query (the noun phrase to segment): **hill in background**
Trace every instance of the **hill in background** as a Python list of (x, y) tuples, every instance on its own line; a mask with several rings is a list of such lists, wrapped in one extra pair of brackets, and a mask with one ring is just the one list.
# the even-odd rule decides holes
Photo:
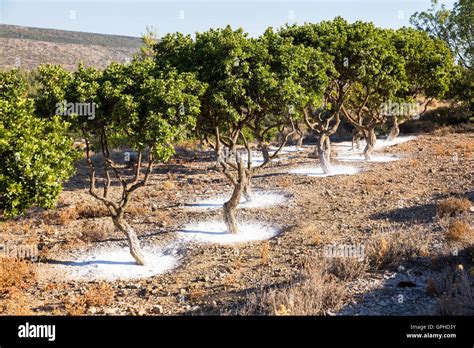
[(140, 38), (134, 37), (101, 34), (49, 29), (35, 28), (0, 24), (0, 45), (2, 49), (0, 53), (0, 69), (9, 69), (19, 67), (30, 70), (44, 63), (61, 64), (65, 69), (74, 70), (81, 61), (86, 66), (93, 66), (99, 68), (104, 68), (112, 62), (124, 62), (138, 52), (142, 44)]

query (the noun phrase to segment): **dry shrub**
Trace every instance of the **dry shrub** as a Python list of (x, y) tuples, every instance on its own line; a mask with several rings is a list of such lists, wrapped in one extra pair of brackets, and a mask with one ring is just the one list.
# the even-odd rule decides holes
[(199, 301), (205, 296), (205, 292), (200, 288), (195, 287), (195, 288), (190, 289), (188, 296), (189, 300), (192, 301)]
[(270, 245), (268, 241), (265, 241), (262, 246), (261, 253), (261, 263), (262, 265), (266, 265), (269, 263), (270, 257)]
[(86, 314), (89, 307), (101, 307), (109, 305), (113, 302), (114, 297), (115, 293), (113, 289), (110, 284), (103, 282), (100, 283), (92, 284), (86, 290), (84, 294), (80, 295), (67, 295), (63, 298), (63, 302), (66, 313), (66, 315), (74, 316), (78, 316)]
[(446, 136), (454, 133), (454, 130), (452, 126), (445, 126), (440, 128), (439, 128), (434, 131), (433, 134), (436, 136)]
[(126, 214), (132, 217), (135, 217), (142, 216), (148, 213), (148, 209), (142, 204), (132, 204), (128, 206), (126, 210)]
[(88, 202), (81, 202), (76, 205), (77, 213), (79, 218), (93, 218), (106, 217), (110, 216), (110, 212), (108, 210), (104, 205), (100, 203), (92, 204)]
[(162, 186), (163, 190), (167, 191), (174, 190), (176, 187), (173, 181), (169, 180), (167, 180), (163, 182)]
[(96, 284), (92, 284), (86, 291), (84, 298), (85, 304), (90, 307), (90, 306), (99, 307), (110, 305), (113, 301), (115, 294), (114, 290), (110, 284), (105, 282), (103, 282)]
[(468, 274), (461, 265), (454, 269), (449, 269), (445, 271), (438, 285), (440, 296), (438, 301), (439, 307), (439, 311), (441, 315), (474, 315), (474, 300)]
[(437, 144), (433, 146), (433, 151), (436, 156), (449, 156), (451, 155), (451, 151), (447, 148), (444, 146), (440, 144)]
[(63, 298), (63, 302), (66, 313), (66, 315), (73, 316), (77, 316), (84, 315), (86, 312), (86, 307), (85, 298), (82, 296), (78, 296), (68, 295)]
[(463, 220), (455, 220), (455, 221), (451, 223), (448, 227), (446, 235), (447, 240), (452, 242), (456, 241), (460, 241), (465, 239), (471, 235), (471, 228), (468, 222), (467, 222)]
[(429, 277), (427, 281), (426, 290), (427, 294), (431, 296), (435, 296), (439, 295), (438, 288), (438, 287), (435, 281), (432, 277)]
[(54, 211), (48, 213), (46, 220), (51, 224), (62, 225), (67, 225), (70, 221), (74, 221), (75, 220), (79, 217), (78, 212), (76, 206), (70, 206), (70, 207), (58, 209)]
[(6, 300), (3, 306), (2, 310), (4, 314), (21, 316), (24, 315), (32, 315), (33, 313), (30, 307), (30, 301), (25, 293), (21, 290), (13, 286), (10, 290), (7, 296), (6, 295)]
[(32, 221), (28, 219), (23, 219), (25, 220), (17, 220), (7, 221), (2, 223), (0, 231), (6, 233), (23, 234), (27, 234), (31, 232), (32, 227), (33, 223)]
[(350, 281), (359, 278), (364, 275), (368, 268), (368, 263), (365, 259), (363, 260), (359, 260), (353, 257), (339, 257), (335, 258), (331, 258), (327, 261), (328, 263), (327, 267), (329, 272), (337, 277), (342, 280), (346, 281)]
[(430, 236), (420, 230), (414, 230), (410, 231), (399, 231), (381, 232), (377, 233), (371, 237), (367, 244), (366, 251), (366, 256), (370, 265), (378, 269), (388, 267), (399, 266), (401, 262), (411, 258), (424, 257), (429, 256), (429, 244), (431, 239)]
[(87, 221), (83, 222), (81, 229), (81, 233), (79, 239), (85, 242), (95, 242), (102, 241), (108, 237), (115, 229), (113, 225), (110, 221), (97, 221), (93, 220), (91, 221)]
[(155, 210), (152, 214), (154, 218), (154, 220), (157, 220), (158, 224), (158, 225), (163, 226), (169, 225), (172, 221), (172, 219), (167, 212), (166, 212), (162, 210)]
[(239, 310), (238, 314), (245, 315), (253, 314), (274, 315), (324, 315), (331, 311), (337, 310), (341, 308), (344, 302), (346, 295), (346, 289), (344, 283), (337, 279), (328, 269), (325, 260), (321, 259), (317, 259), (306, 263), (299, 279), (278, 288), (265, 288), (261, 289), (260, 293), (250, 295), (247, 301)]
[(465, 214), (470, 211), (471, 204), (470, 200), (463, 198), (449, 198), (438, 202), (437, 209), (439, 217), (452, 217)]
[(20, 260), (11, 258), (0, 258), (0, 294), (8, 293), (12, 291), (25, 289), (36, 281), (36, 274), (34, 266), (29, 262), (24, 260)]

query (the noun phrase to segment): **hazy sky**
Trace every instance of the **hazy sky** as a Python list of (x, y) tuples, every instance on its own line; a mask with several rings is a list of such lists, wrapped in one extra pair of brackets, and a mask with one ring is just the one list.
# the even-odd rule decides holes
[[(206, 30), (212, 27), (221, 27), (229, 24), (233, 27), (242, 27), (253, 36), (260, 35), (267, 26), (278, 27), (287, 23), (317, 22), (340, 15), (350, 21), (360, 20), (371, 21), (380, 26), (394, 28), (409, 25), (409, 18), (414, 12), (425, 10), (430, 6), (430, 0), (302, 0), (298, 1), (282, 0), (200, 0), (192, 1), (175, 0), (42, 0), (0, 0), (0, 23), (38, 27), (122, 35), (139, 36), (146, 31), (146, 26), (151, 26), (161, 35), (170, 32), (192, 33)], [(455, 1), (441, 1), (450, 9)]]

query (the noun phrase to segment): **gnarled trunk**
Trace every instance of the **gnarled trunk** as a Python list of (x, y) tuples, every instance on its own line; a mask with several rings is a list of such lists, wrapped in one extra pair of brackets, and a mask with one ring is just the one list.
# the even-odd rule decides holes
[(393, 119), (393, 123), (390, 132), (388, 136), (388, 140), (391, 141), (392, 141), (398, 136), (400, 132), (399, 125), (397, 117), (394, 116)]
[(253, 191), (251, 185), (251, 180), (249, 176), (246, 181), (246, 183), (243, 189), (243, 193), (244, 197), (247, 202), (251, 202), (253, 199)]
[(294, 130), (296, 133), (298, 137), (296, 144), (296, 146), (298, 149), (302, 147), (304, 138), (304, 134), (303, 129), (302, 131), (300, 127), (296, 122)]
[(129, 242), (130, 252), (133, 257), (138, 265), (145, 265), (145, 259), (143, 255), (139, 241), (135, 232), (133, 228), (125, 221), (123, 217), (119, 216), (113, 216), (112, 219), (114, 224), (120, 231), (125, 233)]
[(320, 164), (322, 168), (324, 173), (327, 174), (331, 173), (332, 170), (330, 160), (330, 151), (331, 153), (330, 142), (329, 138), (325, 133), (321, 134), (318, 140), (317, 147), (318, 155), (320, 162)]
[(245, 187), (248, 184), (246, 176), (244, 180), (237, 182), (234, 188), (231, 198), (224, 204), (223, 209), (224, 220), (226, 225), (229, 232), (234, 234), (238, 233), (238, 229), (236, 217), (236, 210)]
[(267, 145), (262, 141), (259, 140), (259, 147), (262, 153), (263, 158), (264, 162), (268, 162), (270, 160), (270, 156)]
[[(360, 130), (355, 130), (353, 134), (352, 141), (352, 149), (351, 149), (353, 152), (355, 147), (358, 150), (360, 150), (360, 140), (362, 133)], [(354, 148), (354, 143), (356, 145)]]
[(375, 146), (376, 141), (376, 137), (374, 128), (369, 128), (367, 131), (366, 140), (367, 144), (364, 150), (364, 156), (366, 160), (370, 160), (372, 158), (372, 154)]

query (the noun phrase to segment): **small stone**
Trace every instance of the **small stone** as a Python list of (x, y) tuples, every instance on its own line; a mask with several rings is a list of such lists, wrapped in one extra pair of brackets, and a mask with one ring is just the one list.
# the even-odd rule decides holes
[(88, 313), (91, 314), (96, 314), (97, 312), (97, 308), (93, 306), (92, 306), (88, 309)]
[(160, 305), (157, 305), (153, 306), (152, 312), (156, 314), (163, 314), (164, 311), (162, 306)]

